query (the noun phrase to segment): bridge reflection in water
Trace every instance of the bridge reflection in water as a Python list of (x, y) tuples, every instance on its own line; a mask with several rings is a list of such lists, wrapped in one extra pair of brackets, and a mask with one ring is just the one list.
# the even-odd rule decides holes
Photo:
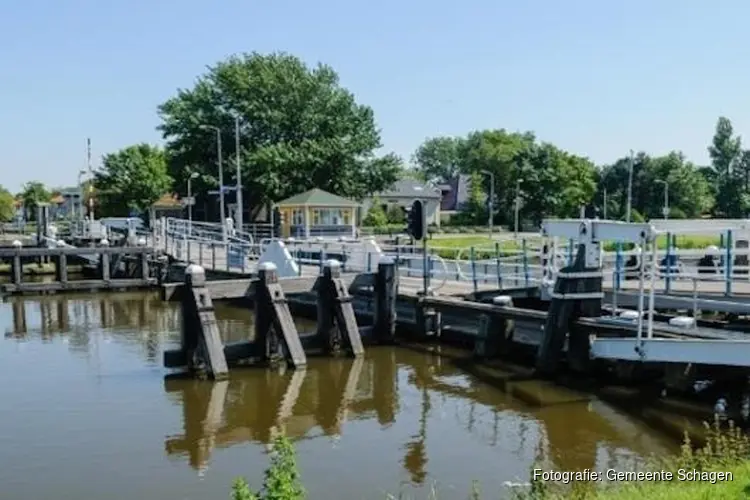
[[(312, 358), (306, 370), (279, 372), (261, 369), (235, 369), (227, 381), (216, 383), (162, 377), (161, 352), (178, 342), (180, 325), (179, 305), (163, 302), (153, 294), (124, 293), (118, 294), (13, 298), (1, 306), (0, 323), (9, 341), (51, 343), (50, 350), (68, 349), (75, 358), (84, 357), (103, 377), (94, 388), (82, 374), (75, 385), (61, 386), (72, 412), (55, 414), (58, 425), (88, 426), (89, 439), (127, 439), (136, 461), (110, 457), (130, 473), (150, 478), (155, 467), (161, 475), (141, 488), (170, 488), (175, 492), (199, 487), (173, 469), (162, 469), (147, 440), (156, 433), (172, 462), (186, 462), (197, 471), (205, 472), (213, 463), (210, 487), (227, 486), (235, 474), (247, 474), (256, 484), (269, 457), (252, 456), (236, 461), (236, 450), (256, 449), (270, 442), (276, 433), (284, 432), (296, 441), (304, 482), (314, 499), (327, 491), (342, 495), (365, 495), (377, 488), (393, 491), (401, 480), (415, 486), (437, 482), (456, 486), (448, 497), (464, 496), (472, 479), (480, 479), (487, 488), (500, 487), (505, 480), (525, 480), (534, 459), (560, 470), (616, 467), (631, 470), (633, 461), (646, 454), (666, 451), (668, 440), (599, 401), (529, 407), (506, 392), (468, 375), (443, 357), (402, 348), (369, 348), (363, 360)], [(252, 311), (219, 303), (216, 316), (224, 341), (237, 341), (252, 332)], [(8, 390), (7, 405), (40, 404), (50, 395), (38, 379), (23, 395)], [(112, 478), (107, 484), (119, 492), (113, 498), (129, 498), (136, 494)], [(36, 491), (39, 482), (29, 475), (17, 493)], [(60, 360), (56, 369), (76, 374), (75, 361)], [(34, 349), (26, 354), (29, 360), (48, 355)], [(314, 327), (310, 322), (298, 320), (299, 329), (309, 331)], [(121, 378), (105, 378), (114, 373), (125, 373)], [(96, 432), (94, 423), (106, 426)], [(14, 356), (7, 348), (3, 355)]]
[[(269, 443), (279, 431), (301, 443), (321, 436), (338, 437), (344, 433), (347, 421), (376, 419), (383, 428), (392, 425), (400, 413), (415, 414), (411, 434), (404, 442), (402, 464), (413, 483), (422, 484), (427, 479), (430, 456), (427, 449), (430, 423), (437, 418), (439, 427), (457, 425), (468, 431), (469, 439), (483, 441), (519, 457), (546, 460), (559, 471), (601, 467), (630, 468), (642, 455), (665, 451), (663, 439), (601, 402), (561, 404), (534, 409), (525, 406), (506, 393), (470, 377), (439, 357), (397, 348), (370, 348), (365, 359), (313, 359), (307, 369), (282, 373), (255, 369), (234, 372), (229, 380), (216, 383), (175, 378), (165, 380), (165, 389), (173, 402), (181, 406), (183, 414), (183, 432), (166, 438), (165, 447), (167, 454), (184, 457), (197, 470), (207, 469), (213, 449), (230, 447), (244, 442)], [(432, 439), (457, 439), (455, 461), (462, 448), (459, 436), (440, 435), (437, 429)], [(398, 406), (419, 406), (408, 411)], [(454, 411), (452, 415), (445, 414), (451, 406)], [(446, 405), (447, 399), (459, 404)]]

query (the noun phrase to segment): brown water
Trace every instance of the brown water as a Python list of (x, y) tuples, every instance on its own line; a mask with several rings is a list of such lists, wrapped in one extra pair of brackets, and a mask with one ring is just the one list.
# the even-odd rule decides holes
[[(418, 494), (421, 499), (435, 482), (445, 498), (464, 498), (473, 479), (481, 482), (484, 492), (508, 491), (503, 482), (525, 480), (534, 459), (543, 459), (558, 470), (617, 467), (629, 471), (643, 454), (664, 452), (670, 444), (658, 434), (599, 401), (528, 407), (506, 393), (461, 372), (443, 358), (404, 349), (373, 348), (362, 361), (315, 359), (305, 371), (280, 373), (258, 368), (234, 371), (229, 381), (219, 383), (166, 379), (160, 352), (176, 343), (180, 331), (179, 306), (143, 293), (10, 299), (0, 305), (0, 329), (6, 333), (0, 344), (0, 366), (5, 374), (0, 385), (0, 481), (2, 500), (106, 498), (110, 500), (161, 499), (226, 499), (233, 478), (242, 475), (259, 485), (268, 460), (265, 443), (281, 430), (296, 440), (301, 472), (311, 499), (383, 498), (386, 491)], [(217, 316), (224, 340), (240, 340), (251, 330), (252, 314), (249, 310), (218, 304)], [(299, 321), (300, 330), (312, 330), (310, 322)]]

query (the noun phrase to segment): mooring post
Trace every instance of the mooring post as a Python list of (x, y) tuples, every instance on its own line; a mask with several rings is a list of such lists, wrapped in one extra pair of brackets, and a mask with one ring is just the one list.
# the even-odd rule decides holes
[(347, 288), (341, 277), (341, 265), (339, 261), (332, 259), (324, 262), (324, 271), (318, 286), (319, 302), (319, 322), (321, 314), (326, 318), (325, 323), (320, 323), (318, 333), (324, 337), (324, 347), (330, 351), (339, 348), (344, 341), (346, 343), (355, 357), (363, 355), (364, 350), (352, 303), (353, 298), (348, 292)]
[[(511, 340), (513, 329), (513, 321), (495, 314), (490, 313), (480, 315), (480, 325), (477, 337), (474, 344), (474, 356), (481, 358), (485, 358), (490, 359), (506, 353)], [(492, 302), (494, 306), (506, 307), (513, 306), (512, 298), (509, 296), (501, 295), (493, 297)]]
[(187, 289), (182, 298), (182, 349), (185, 353), (189, 369), (198, 372), (202, 372), (216, 380), (228, 377), (228, 368), (211, 298), (206, 286), (206, 278), (205, 271), (200, 265), (190, 264), (185, 271), (185, 284)]
[(374, 289), (375, 293), (375, 319), (374, 323), (375, 331), (375, 337), (381, 342), (391, 342), (395, 339), (396, 317), (396, 307), (398, 292), (398, 274), (396, 265), (393, 257), (382, 257), (378, 264), (378, 271), (376, 276)]
[(426, 293), (422, 291), (417, 292), (420, 297), (415, 305), (416, 307), (416, 322), (418, 331), (420, 336), (423, 340), (431, 338), (439, 338), (441, 331), (441, 320), (439, 311), (435, 308), (430, 306), (425, 303), (425, 297), (435, 296), (434, 291), (429, 287)]
[(56, 257), (54, 262), (56, 267), (55, 272), (56, 280), (62, 283), (67, 283), (68, 279), (67, 266), (67, 258), (66, 254), (61, 250)]
[(271, 262), (263, 262), (258, 267), (258, 284), (255, 295), (255, 341), (261, 345), (263, 361), (272, 363), (284, 358), (295, 368), (306, 365), (306, 357), (284, 293), (278, 278), (277, 266)]
[(12, 277), (14, 285), (19, 286), (22, 284), (23, 269), (23, 265), (20, 253), (22, 247), (22, 243), (18, 240), (13, 240), (12, 245), (16, 252), (13, 257), (12, 264)]
[[(99, 258), (100, 276), (103, 281), (110, 281), (111, 268), (110, 259), (110, 254), (105, 252), (101, 253)], [(102, 239), (100, 243), (102, 247), (107, 248), (109, 247), (109, 241), (106, 239)]]

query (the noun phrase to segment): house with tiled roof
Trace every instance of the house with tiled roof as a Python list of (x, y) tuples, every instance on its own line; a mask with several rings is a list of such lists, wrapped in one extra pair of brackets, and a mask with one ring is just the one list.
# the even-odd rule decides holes
[(364, 199), (362, 205), (363, 213), (367, 213), (376, 200), (381, 203), (382, 207), (386, 212), (393, 207), (399, 207), (405, 211), (409, 209), (415, 200), (420, 200), (424, 202), (424, 207), (428, 224), (439, 226), (441, 218), (441, 207), (442, 193), (438, 188), (430, 184), (409, 178), (404, 178), (397, 181), (388, 189), (373, 195)]

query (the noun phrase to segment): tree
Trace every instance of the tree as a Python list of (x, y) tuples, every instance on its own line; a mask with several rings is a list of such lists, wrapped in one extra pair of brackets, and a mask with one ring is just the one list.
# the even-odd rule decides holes
[(386, 213), (387, 222), (390, 224), (400, 224), (405, 223), (406, 219), (406, 215), (404, 209), (397, 205), (390, 205)]
[(413, 160), (417, 169), (421, 174), (424, 180), (439, 182), (444, 182), (458, 174), (460, 166), (462, 162), (460, 158), (462, 139), (457, 137), (450, 137), (440, 136), (427, 139), (419, 146), (414, 155)]
[(23, 186), (21, 196), (27, 220), (36, 220), (37, 204), (49, 202), (50, 198), (50, 194), (43, 183), (39, 181), (30, 181)]
[(388, 218), (378, 197), (374, 197), (371, 205), (367, 213), (362, 222), (363, 225), (369, 227), (383, 227), (388, 225)]
[(15, 212), (15, 199), (13, 195), (7, 190), (4, 187), (0, 186), (0, 221), (7, 222), (12, 220)]
[(746, 202), (747, 194), (743, 177), (743, 172), (738, 172), (734, 167), (742, 152), (740, 137), (735, 137), (731, 121), (725, 117), (720, 117), (717, 122), (714, 136), (708, 150), (717, 179), (716, 196), (716, 211), (718, 215), (730, 218), (743, 217), (748, 208)]
[(168, 173), (166, 159), (164, 151), (157, 147), (146, 144), (137, 144), (104, 156), (101, 170), (96, 172), (94, 186), (97, 193), (100, 214), (126, 216), (131, 211), (146, 212), (151, 205), (161, 196), (170, 190), (172, 186), (172, 179)]
[(387, 188), (395, 182), (402, 167), (401, 159), (392, 154), (376, 157), (374, 152), (381, 147), (380, 134), (371, 108), (356, 102), (352, 93), (340, 86), (337, 73), (330, 67), (322, 64), (310, 69), (299, 58), (283, 53), (266, 54), (252, 53), (233, 56), (209, 68), (192, 89), (185, 89), (158, 107), (162, 123), (159, 128), (167, 142), (170, 170), (179, 186), (184, 186), (188, 169), (202, 174), (194, 185), (197, 192), (218, 186), (216, 131), (205, 127), (219, 127), (224, 148), (223, 167), (225, 184), (235, 183), (235, 158), (234, 143), (235, 115), (240, 119), (242, 185), (247, 199), (255, 207), (317, 187), (342, 196), (358, 199)]

